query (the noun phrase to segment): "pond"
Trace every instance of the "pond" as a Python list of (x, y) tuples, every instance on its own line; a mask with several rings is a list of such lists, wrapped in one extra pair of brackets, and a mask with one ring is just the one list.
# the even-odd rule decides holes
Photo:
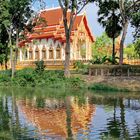
[(79, 91), (55, 89), (43, 89), (0, 89), (0, 140), (63, 140), (67, 139), (82, 140), (99, 140), (136, 139), (140, 139), (140, 93), (110, 93), (101, 92)]

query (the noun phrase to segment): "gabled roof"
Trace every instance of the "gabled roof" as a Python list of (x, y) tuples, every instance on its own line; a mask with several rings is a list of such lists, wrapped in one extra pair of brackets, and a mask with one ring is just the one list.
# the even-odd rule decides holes
[[(61, 41), (59, 42), (64, 42), (66, 41), (65, 36), (65, 32), (63, 22), (63, 18), (62, 9), (59, 7), (55, 8), (53, 8), (45, 10), (43, 10), (40, 12), (40, 16), (42, 19), (46, 21), (46, 26), (39, 25), (34, 27), (34, 32), (27, 35), (27, 37), (29, 40), (36, 39), (51, 38)], [(71, 40), (72, 42), (72, 37), (74, 34), (73, 32), (77, 30), (81, 22), (84, 21), (85, 27), (92, 42), (95, 41), (95, 40), (91, 32), (87, 22), (87, 18), (86, 18), (85, 14), (80, 14), (82, 15), (77, 15), (77, 16), (74, 23), (71, 35)], [(68, 20), (70, 16), (70, 11), (69, 10), (67, 14), (68, 16)]]

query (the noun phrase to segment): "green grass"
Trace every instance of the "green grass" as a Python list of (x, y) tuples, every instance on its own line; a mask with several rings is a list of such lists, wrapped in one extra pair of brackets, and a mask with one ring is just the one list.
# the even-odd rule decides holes
[(117, 92), (115, 91), (124, 92), (129, 92), (129, 90), (124, 88), (123, 89), (121, 88), (114, 87), (110, 85), (99, 83), (93, 83), (95, 84), (91, 84), (88, 88), (91, 90), (99, 90), (108, 91), (113, 92), (111, 91)]

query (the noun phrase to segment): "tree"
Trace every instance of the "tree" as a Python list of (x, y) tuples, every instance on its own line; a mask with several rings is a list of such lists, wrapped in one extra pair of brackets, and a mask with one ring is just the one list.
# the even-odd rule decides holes
[(93, 59), (100, 58), (100, 59), (105, 56), (110, 57), (111, 55), (111, 39), (106, 35), (108, 34), (104, 33), (102, 35), (96, 38), (96, 42), (94, 44), (93, 42), (92, 49), (92, 53)]
[(131, 59), (136, 57), (137, 55), (135, 49), (134, 44), (129, 44), (129, 46), (128, 44), (126, 48), (124, 48), (124, 55), (127, 59)]
[(5, 69), (7, 69), (7, 65), (9, 52), (8, 43), (8, 35), (4, 26), (2, 24), (0, 27), (0, 62), (2, 66), (5, 62)]
[[(64, 73), (65, 77), (70, 77), (69, 65), (70, 61), (70, 37), (73, 25), (76, 18), (77, 14), (81, 12), (84, 7), (90, 2), (94, 2), (94, 0), (58, 0), (60, 6), (62, 10), (63, 16), (63, 20), (65, 32), (66, 39), (65, 54), (65, 62), (64, 71), (65, 69)], [(69, 9), (70, 11), (70, 17), (68, 17), (67, 13)]]
[(140, 37), (139, 40), (138, 38), (134, 44), (135, 49), (136, 53), (140, 56)]
[(132, 21), (133, 21), (134, 18), (131, 17), (134, 17), (134, 12), (135, 14), (139, 12), (138, 10), (140, 6), (140, 1), (138, 0), (118, 0), (120, 13), (122, 22), (122, 33), (120, 45), (120, 57), (119, 64), (122, 65), (123, 63), (123, 52), (124, 42), (126, 37), (128, 26), (128, 24)]
[[(1, 9), (0, 13), (1, 19), (2, 19), (0, 24), (5, 26), (8, 36), (8, 42), (10, 50), (10, 56), (12, 72), (12, 77), (14, 77), (15, 70), (15, 66), (17, 57), (17, 50), (18, 46), (19, 34), (24, 28), (25, 27), (27, 22), (31, 16), (33, 11), (31, 10), (31, 6), (32, 0), (3, 0), (5, 1), (0, 1), (0, 5), (1, 5), (0, 9)], [(13, 53), (13, 45), (17, 46), (15, 48), (14, 56)]]
[[(131, 23), (133, 27), (135, 27), (137, 31), (135, 35), (136, 37), (139, 33), (139, 24), (140, 20), (139, 22), (140, 15), (139, 17), (140, 13), (139, 9), (140, 5), (140, 1), (138, 0), (116, 0), (113, 2), (118, 3), (119, 7), (118, 11), (117, 9), (118, 14), (120, 14), (120, 18), (118, 15), (118, 20), (120, 20), (122, 29), (122, 32), (120, 44), (120, 55), (119, 64), (122, 65), (123, 63), (123, 57), (124, 43), (126, 36), (129, 22), (130, 23)], [(108, 2), (108, 4), (111, 4), (111, 1), (113, 0), (110, 0), (106, 1), (108, 0), (102, 1), (104, 0), (98, 0), (99, 5), (104, 2)], [(104, 5), (104, 11), (106, 14), (106, 8)], [(113, 5), (110, 5), (110, 7), (109, 7), (111, 10)]]
[(98, 14), (99, 16), (98, 21), (105, 29), (106, 34), (107, 32), (108, 37), (112, 38), (113, 45), (112, 50), (112, 62), (114, 65), (115, 61), (115, 38), (116, 38), (120, 35), (122, 27), (121, 29), (121, 25), (119, 17), (121, 15), (118, 13), (119, 5), (117, 2), (118, 1), (110, 0), (108, 1), (101, 1), (98, 3), (99, 7)]
[[(136, 28), (135, 29), (135, 31), (133, 35), (134, 39), (135, 40), (139, 38), (140, 38), (140, 8), (139, 7), (135, 7), (136, 11), (138, 12), (134, 12), (132, 15), (132, 18), (131, 23), (132, 27)], [(136, 9), (136, 8), (137, 8), (138, 9)]]

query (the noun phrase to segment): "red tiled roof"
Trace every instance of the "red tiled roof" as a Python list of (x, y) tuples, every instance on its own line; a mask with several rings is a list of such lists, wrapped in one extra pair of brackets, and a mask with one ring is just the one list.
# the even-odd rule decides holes
[[(65, 42), (66, 38), (65, 40), (65, 33), (63, 22), (63, 17), (61, 8), (58, 8), (54, 9), (44, 10), (40, 12), (40, 17), (44, 19), (46, 20), (44, 21), (48, 21), (47, 22), (45, 27), (38, 26), (34, 27), (34, 33), (29, 33), (28, 36), (29, 39), (35, 39), (48, 38), (52, 38), (57, 39), (63, 42)], [(73, 31), (77, 30), (79, 26), (83, 19), (85, 25), (86, 31), (87, 29), (88, 34), (92, 41), (94, 41), (94, 37), (92, 36), (91, 32), (87, 23), (87, 20), (85, 15), (78, 15), (75, 20), (72, 31), (71, 36), (75, 35)], [(70, 11), (68, 11), (68, 20), (70, 16)], [(63, 35), (64, 37), (62, 37)], [(72, 42), (72, 39), (71, 40)]]

